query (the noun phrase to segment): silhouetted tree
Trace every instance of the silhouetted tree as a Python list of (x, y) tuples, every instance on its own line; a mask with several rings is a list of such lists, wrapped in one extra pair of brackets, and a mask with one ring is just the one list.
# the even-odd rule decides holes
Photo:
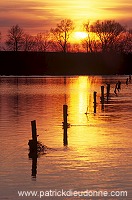
[(123, 44), (124, 48), (124, 52), (126, 53), (130, 53), (128, 52), (132, 53), (132, 29), (130, 29), (126, 32)]
[(100, 51), (100, 43), (98, 39), (97, 41), (97, 37), (96, 34), (92, 32), (91, 28), (90, 21), (89, 21), (83, 24), (84, 31), (87, 33), (87, 37), (82, 40), (82, 44), (83, 50), (84, 48), (87, 53), (90, 52), (95, 52)]
[(117, 42), (118, 42), (118, 38), (121, 33), (125, 31), (125, 28), (120, 24), (114, 21), (110, 20), (100, 22), (99, 20), (97, 21), (92, 25), (91, 26), (91, 31), (95, 33), (98, 37), (101, 43), (103, 53), (104, 52), (115, 51)]
[(58, 52), (62, 51), (62, 49), (60, 45), (55, 41), (52, 39), (50, 45), (50, 49), (49, 47), (50, 51), (56, 52)]
[(24, 34), (23, 41), (24, 41), (23, 44), (23, 50), (26, 51), (34, 51), (35, 45), (35, 37), (28, 34)]
[(36, 49), (37, 51), (41, 51), (46, 52), (50, 46), (51, 45), (50, 32), (46, 31), (45, 32), (37, 34), (35, 41), (36, 43)]
[(118, 37), (114, 45), (115, 51), (115, 52), (122, 53), (128, 53), (132, 52), (132, 34), (131, 30), (127, 30), (123, 32), (118, 36)]
[(69, 52), (73, 52), (77, 53), (78, 52), (82, 52), (83, 51), (82, 46), (80, 43), (70, 43), (69, 45), (68, 43), (68, 48)]
[(24, 41), (24, 34), (23, 29), (22, 29), (17, 25), (13, 26), (8, 30), (8, 32), (6, 44), (9, 50), (17, 51), (22, 49)]
[(82, 42), (83, 47), (86, 49), (86, 52), (93, 52), (92, 45), (92, 41), (90, 36), (91, 34), (90, 27), (90, 23), (88, 20), (88, 22), (83, 24), (83, 26), (86, 33), (87, 31), (87, 36)]
[(97, 40), (93, 38), (91, 39), (90, 44), (90, 49), (89, 46), (89, 42), (88, 38), (86, 38), (82, 40), (82, 44), (83, 50), (84, 48), (87, 53), (90, 52), (97, 52), (101, 51), (100, 48), (101, 50), (100, 42)]
[(51, 32), (52, 33), (57, 42), (60, 46), (62, 48), (63, 52), (67, 52), (67, 46), (70, 35), (74, 29), (73, 23), (72, 20), (68, 19), (66, 19), (62, 20), (58, 25), (57, 23), (57, 28), (53, 29), (52, 27)]

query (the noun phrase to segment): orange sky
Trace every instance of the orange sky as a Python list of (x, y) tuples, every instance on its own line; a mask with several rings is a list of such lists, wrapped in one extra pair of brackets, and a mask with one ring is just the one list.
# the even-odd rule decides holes
[(32, 34), (36, 34), (45, 30), (49, 30), (54, 27), (55, 27), (57, 23), (63, 19), (68, 18), (73, 19), (76, 26), (77, 31), (80, 31), (82, 23), (88, 20), (92, 21), (94, 20), (113, 19), (132, 28), (132, 0), (104, 0), (106, 1), (98, 0), (2, 0), (0, 3), (0, 31), (4, 37), (6, 34), (8, 29), (12, 26), (17, 24), (21, 27), (28, 33)]

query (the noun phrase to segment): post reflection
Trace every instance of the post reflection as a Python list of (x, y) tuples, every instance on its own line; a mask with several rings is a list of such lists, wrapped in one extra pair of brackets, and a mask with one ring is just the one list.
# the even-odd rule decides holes
[[(68, 188), (72, 188), (73, 184), (77, 188), (85, 188), (86, 186), (100, 189), (105, 188), (113, 188), (115, 191), (121, 182), (123, 186), (118, 189), (122, 190), (124, 185), (128, 185), (127, 189), (131, 188), (129, 179), (131, 171), (130, 167), (131, 165), (131, 109), (132, 101), (131, 97), (132, 91), (131, 86), (122, 83), (122, 87), (120, 92), (117, 97), (114, 93), (115, 82), (117, 82), (116, 77), (109, 79), (105, 77), (83, 76), (81, 77), (64, 77), (58, 77), (18, 78), (18, 88), (17, 83), (11, 82), (14, 79), (7, 78), (2, 81), (0, 85), (0, 116), (1, 122), (0, 126), (1, 134), (1, 157), (2, 163), (1, 168), (3, 172), (2, 177), (6, 178), (4, 182), (5, 188), (12, 183), (12, 188), (16, 186), (21, 181), (20, 185), (29, 184), (26, 174), (29, 172), (29, 176), (33, 177), (32, 180), (39, 179), (34, 186), (40, 188), (44, 185), (48, 188), (54, 188), (54, 184), (57, 183), (57, 189), (64, 185)], [(25, 162), (27, 159), (27, 141), (31, 136), (29, 122), (34, 119), (39, 123), (37, 127), (40, 140), (44, 144), (49, 147), (47, 156), (38, 160), (38, 155), (29, 155), (30, 162)], [(68, 140), (68, 147), (63, 147), (63, 129), (62, 131), (63, 111), (62, 107), (66, 103), (68, 107), (68, 117), (67, 121), (72, 125), (67, 129)], [(106, 83), (110, 83), (111, 88), (108, 102), (104, 101), (104, 110), (102, 110), (100, 101), (101, 91), (101, 86), (105, 85), (104, 92), (106, 95)], [(93, 94), (95, 90), (97, 93), (97, 104), (96, 113), (94, 113)], [(12, 174), (15, 175), (12, 181)], [(23, 175), (23, 171), (28, 172)], [(123, 81), (120, 76), (121, 83)], [(126, 176), (121, 176), (122, 173)], [(87, 115), (85, 114), (87, 110)]]
[(31, 168), (32, 173), (31, 174), (32, 178), (36, 178), (37, 172), (37, 159), (38, 157), (37, 152), (31, 153), (30, 151), (29, 155), (29, 159), (32, 159), (32, 170)]

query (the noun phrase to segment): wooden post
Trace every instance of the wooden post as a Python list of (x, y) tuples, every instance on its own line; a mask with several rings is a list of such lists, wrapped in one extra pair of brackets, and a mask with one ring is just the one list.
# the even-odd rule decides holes
[(35, 141), (37, 141), (37, 135), (36, 124), (36, 120), (32, 120), (34, 121), (31, 121), (32, 133), (32, 139)]
[(101, 98), (102, 110), (104, 110), (104, 86), (101, 86)]
[(101, 86), (101, 103), (104, 104), (104, 86)]
[(30, 153), (38, 152), (37, 151), (37, 137), (36, 124), (36, 120), (32, 120), (34, 121), (31, 121), (32, 133), (32, 139), (31, 141), (30, 139), (28, 144), (30, 148)]
[(68, 124), (67, 123), (67, 119), (68, 113), (67, 115), (68, 106), (67, 105), (63, 105), (63, 127), (64, 131), (63, 136), (63, 141), (64, 145), (68, 145), (67, 132)]
[(110, 92), (110, 84), (107, 84), (107, 103), (108, 101), (108, 100)]
[(63, 105), (63, 118), (64, 126), (68, 127), (67, 126), (67, 119), (68, 113), (67, 115), (68, 107), (67, 105)]
[(94, 95), (94, 113), (96, 113), (96, 94), (97, 92), (95, 90)]

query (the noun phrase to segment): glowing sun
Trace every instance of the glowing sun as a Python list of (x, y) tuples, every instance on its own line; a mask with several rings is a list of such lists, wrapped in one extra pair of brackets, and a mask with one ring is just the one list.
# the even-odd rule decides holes
[(77, 40), (85, 39), (87, 37), (87, 33), (82, 31), (80, 32), (75, 32), (74, 34), (74, 38)]

